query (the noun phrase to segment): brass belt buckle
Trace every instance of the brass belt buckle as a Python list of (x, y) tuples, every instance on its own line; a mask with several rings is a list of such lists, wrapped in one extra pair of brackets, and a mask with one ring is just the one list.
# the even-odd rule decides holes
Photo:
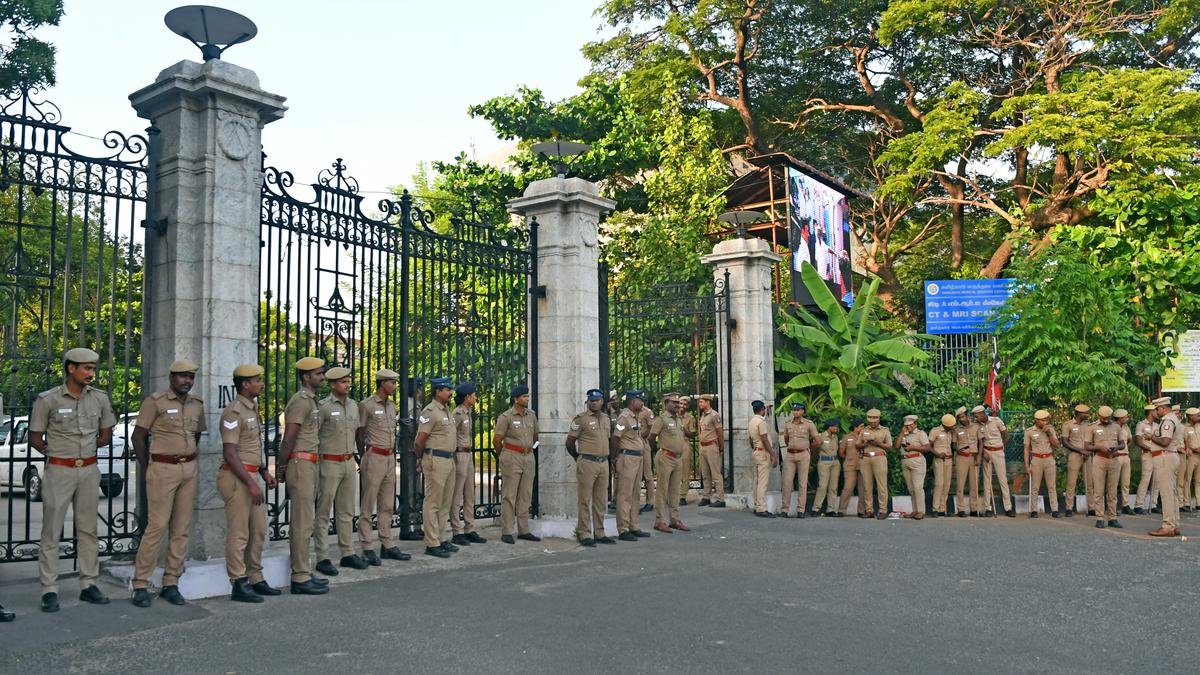
[(84, 460), (81, 458), (76, 458), (74, 461), (74, 465), (77, 469), (84, 466)]

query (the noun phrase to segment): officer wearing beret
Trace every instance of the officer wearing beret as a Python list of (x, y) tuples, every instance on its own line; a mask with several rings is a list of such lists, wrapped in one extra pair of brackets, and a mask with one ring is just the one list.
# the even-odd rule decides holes
[(686, 427), (680, 414), (679, 394), (671, 392), (664, 396), (665, 413), (654, 421), (649, 437), (652, 448), (656, 448), (655, 464), (658, 484), (658, 501), (656, 507), (656, 522), (654, 529), (664, 533), (670, 533), (674, 530), (689, 531), (679, 518), (679, 502), (680, 474), (685, 468), (683, 457), (692, 449), (688, 440), (696, 435)]
[(610, 444), (610, 421), (603, 411), (604, 393), (598, 389), (591, 389), (587, 391), (586, 411), (579, 414), (572, 420), (565, 443), (566, 450), (576, 462), (577, 496), (577, 524), (575, 534), (578, 541), (585, 546), (593, 546), (597, 543), (614, 544), (614, 540), (606, 535), (604, 524), (606, 498), (609, 478)]
[(619, 538), (624, 541), (635, 541), (639, 538), (650, 537), (649, 533), (640, 531), (639, 519), (640, 487), (642, 479), (642, 461), (647, 449), (641, 428), (640, 415), (644, 405), (644, 393), (637, 390), (625, 391), (625, 406), (616, 417), (610, 439), (610, 454), (616, 458), (614, 462), (618, 477), (617, 488), (617, 511), (616, 516)]
[(904, 417), (902, 430), (894, 442), (894, 448), (900, 450), (901, 467), (912, 502), (913, 511), (905, 517), (921, 521), (925, 516), (925, 495), (924, 488), (927, 466), (924, 454), (931, 451), (931, 444), (928, 435), (917, 426), (918, 416), (910, 414)]
[[(149, 579), (157, 563), (163, 539), (169, 533), (168, 551), (165, 562), (160, 597), (175, 605), (186, 604), (176, 585), (184, 570), (190, 524), (197, 491), (197, 444), (201, 433), (206, 430), (203, 400), (189, 394), (194, 384), (197, 364), (186, 360), (177, 360), (169, 367), (169, 388), (150, 395), (142, 403), (131, 440), (140, 470), (145, 472), (148, 511), (147, 523), (136, 557), (133, 581), (133, 605), (144, 608), (150, 606)], [(152, 447), (147, 447), (147, 435)]]
[(473, 409), (477, 400), (477, 386), (471, 382), (461, 382), (455, 389), (455, 400), (456, 406), (452, 413), (452, 419), (456, 432), (456, 467), (450, 516), (453, 532), (452, 543), (462, 546), (474, 543), (486, 543), (486, 539), (479, 535), (475, 530), (474, 511), (475, 479), (474, 456)]
[(724, 445), (724, 430), (721, 418), (714, 406), (714, 397), (708, 393), (700, 396), (697, 406), (700, 413), (698, 422), (699, 434), (699, 454), (702, 482), (699, 505), (720, 508), (725, 508), (725, 493), (724, 476), (722, 470), (722, 449)]
[(39, 574), (42, 594), (41, 607), (44, 612), (58, 612), (57, 583), (60, 538), (68, 507), (72, 509), (77, 542), (76, 554), (80, 577), (80, 600), (94, 604), (107, 604), (109, 600), (96, 585), (99, 574), (97, 529), (99, 478), (96, 455), (96, 447), (110, 445), (116, 420), (108, 396), (92, 386), (100, 356), (88, 348), (74, 348), (64, 354), (64, 384), (41, 393), (35, 401), (29, 420), (30, 446), (46, 456), (42, 512), (42, 528), (39, 557)]
[(264, 388), (263, 368), (256, 364), (242, 364), (233, 370), (234, 400), (222, 411), (219, 430), (222, 444), (222, 461), (217, 477), (217, 489), (223, 500), (227, 526), (225, 556), (227, 574), (232, 586), (231, 601), (261, 604), (264, 596), (277, 596), (282, 592), (270, 586), (263, 575), (262, 551), (267, 534), (267, 511), (264, 498), (264, 487), (275, 488), (276, 480), (269, 471), (262, 450), (262, 433), (257, 399)]
[(1030, 508), (1030, 518), (1038, 518), (1041, 501), (1040, 496), (1041, 484), (1045, 484), (1054, 519), (1061, 517), (1057, 507), (1056, 476), (1056, 467), (1054, 451), (1060, 447), (1060, 442), (1049, 422), (1049, 411), (1039, 410), (1034, 413), (1034, 425), (1024, 430), (1024, 459), (1027, 473), (1031, 478), (1031, 495), (1033, 499)]
[(325, 378), (331, 393), (318, 403), (319, 423), (319, 476), (316, 511), (313, 533), (318, 571), (331, 576), (339, 574), (328, 557), (328, 534), (331, 506), (341, 557), (339, 566), (354, 569), (366, 569), (369, 564), (355, 552), (352, 532), (358, 473), (355, 462), (357, 432), (360, 426), (359, 405), (349, 397), (351, 382), (351, 370), (341, 366), (328, 369)]
[(299, 387), (286, 406), (284, 416), (286, 424), (277, 459), (277, 480), (287, 483), (290, 511), (291, 593), (315, 595), (328, 593), (327, 580), (314, 577), (311, 572), (309, 545), (314, 529), (316, 491), (319, 478), (320, 412), (315, 392), (325, 378), (325, 362), (317, 357), (303, 357), (295, 363)]
[(494, 427), (493, 446), (498, 457), (503, 488), (501, 510), (501, 540), (505, 543), (514, 544), (513, 532), (515, 527), (519, 539), (537, 542), (540, 538), (530, 532), (528, 524), (536, 466), (534, 452), (538, 443), (538, 424), (536, 416), (529, 408), (529, 388), (522, 384), (513, 387), (510, 393), (512, 406), (498, 417)]
[[(881, 412), (876, 409), (869, 409), (866, 414), (867, 424), (858, 434), (856, 445), (863, 454), (860, 469), (864, 477), (864, 487), (866, 502), (866, 515), (869, 519), (872, 515), (881, 520), (885, 519), (889, 511), (888, 502), (889, 497), (888, 486), (888, 464), (887, 449), (894, 443), (890, 430), (880, 424)], [(873, 499), (877, 494), (879, 501), (879, 509), (875, 512)]]
[(1098, 421), (1089, 428), (1084, 448), (1092, 454), (1093, 476), (1093, 487), (1096, 492), (1096, 500), (1097, 528), (1114, 527), (1118, 528), (1122, 527), (1116, 517), (1117, 509), (1117, 493), (1119, 478), (1119, 465), (1115, 456), (1116, 451), (1121, 448), (1120, 428), (1113, 418), (1114, 409), (1104, 404), (1098, 410)]
[(811, 465), (811, 447), (818, 442), (820, 433), (814, 423), (805, 416), (806, 408), (804, 403), (792, 403), (792, 419), (785, 424), (782, 441), (786, 451), (783, 462), (781, 516), (789, 517), (794, 478), (798, 477), (799, 481), (798, 502), (796, 508), (796, 516), (804, 519), (807, 515), (807, 493), (809, 476)]
[[(374, 394), (359, 402), (359, 425), (356, 437), (356, 447), (360, 463), (362, 487), (358, 531), (364, 559), (371, 565), (381, 565), (381, 559), (409, 560), (412, 556), (399, 550), (392, 535), (391, 524), (394, 508), (396, 483), (395, 470), (396, 462), (395, 451), (398, 411), (393, 399), (399, 378), (398, 372), (385, 368), (377, 371), (375, 378), (376, 389)], [(380, 542), (379, 555), (374, 552), (375, 533), (369, 522), (372, 514), (376, 514), (376, 525)]]
[(449, 524), (455, 468), (454, 461), (457, 439), (449, 405), (453, 392), (453, 386), (449, 378), (433, 378), (430, 382), (433, 392), (433, 400), (422, 409), (418, 418), (419, 425), (414, 445), (414, 452), (418, 459), (418, 470), (425, 476), (425, 494), (423, 502), (423, 521), (425, 553), (434, 557), (447, 558), (460, 548), (443, 537)]
[(865, 483), (862, 472), (860, 471), (861, 453), (857, 446), (857, 436), (866, 423), (862, 418), (857, 418), (851, 421), (850, 432), (840, 442), (839, 454), (843, 459), (842, 471), (844, 486), (841, 493), (835, 517), (843, 517), (849, 505), (849, 502), (856, 489), (858, 491), (857, 512), (858, 517), (865, 517)]
[(1068, 449), (1067, 480), (1065, 488), (1066, 507), (1065, 516), (1074, 517), (1076, 510), (1076, 488), (1080, 474), (1083, 474), (1086, 499), (1088, 507), (1088, 515), (1094, 515), (1094, 493), (1091, 472), (1087, 470), (1090, 454), (1084, 446), (1090, 425), (1089, 420), (1090, 407), (1084, 404), (1077, 404), (1074, 409), (1074, 417), (1063, 424), (1060, 442)]
[(770, 471), (777, 466), (778, 460), (765, 419), (768, 410), (766, 404), (759, 399), (751, 402), (753, 414), (748, 425), (747, 431), (752, 449), (752, 455), (754, 463), (754, 479), (753, 483), (754, 515), (758, 517), (775, 518), (774, 514), (767, 510), (765, 497)]
[(840, 419), (832, 418), (824, 421), (824, 429), (819, 436), (819, 452), (817, 468), (818, 478), (818, 485), (812, 509), (814, 513), (829, 516), (835, 512), (838, 493), (838, 481), (840, 474), (840, 467), (838, 460)]
[(1006, 474), (1005, 454), (1004, 449), (1009, 437), (1009, 433), (999, 416), (989, 416), (984, 406), (978, 405), (971, 411), (979, 428), (980, 445), (982, 449), (980, 456), (983, 467), (984, 499), (987, 518), (994, 516), (993, 473), (1000, 486), (1004, 509), (1008, 517), (1015, 517), (1015, 511)]
[(930, 458), (934, 471), (933, 505), (931, 514), (934, 518), (947, 516), (947, 507), (954, 456), (954, 428), (957, 420), (950, 414), (944, 414), (940, 421), (940, 425), (931, 429), (928, 435), (930, 442)]

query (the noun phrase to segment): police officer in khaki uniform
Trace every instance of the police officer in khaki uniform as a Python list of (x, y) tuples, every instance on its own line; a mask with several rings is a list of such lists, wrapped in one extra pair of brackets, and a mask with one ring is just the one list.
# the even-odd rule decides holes
[(1129, 427), (1129, 412), (1124, 409), (1117, 409), (1114, 413), (1113, 417), (1119, 428), (1119, 436), (1120, 446), (1114, 454), (1119, 468), (1119, 485), (1118, 490), (1122, 501), (1121, 512), (1126, 515), (1133, 515), (1130, 497), (1131, 464), (1129, 450), (1132, 445), (1132, 434)]
[(965, 487), (969, 480), (970, 486), (969, 512), (972, 517), (980, 515), (979, 474), (980, 460), (979, 425), (968, 418), (966, 406), (957, 409), (955, 414), (959, 424), (954, 431), (955, 455), (954, 469), (956, 478), (956, 510), (959, 518), (967, 517), (968, 505)]
[(1034, 425), (1025, 429), (1023, 438), (1025, 467), (1031, 481), (1031, 495), (1034, 499), (1030, 506), (1030, 518), (1037, 518), (1041, 502), (1040, 495), (1041, 486), (1044, 481), (1054, 519), (1062, 517), (1057, 506), (1055, 450), (1060, 447), (1060, 443), (1053, 429), (1049, 424), (1049, 411), (1039, 410), (1034, 413)]
[(433, 400), (422, 409), (418, 418), (419, 425), (413, 448), (418, 460), (418, 468), (425, 478), (425, 489), (423, 507), (423, 529), (427, 555), (446, 559), (460, 548), (443, 537), (449, 525), (450, 511), (453, 499), (453, 487), (455, 468), (454, 461), (457, 439), (450, 408), (450, 401), (453, 393), (451, 381), (447, 378), (433, 378), (430, 382), (433, 389)]
[(835, 517), (843, 517), (853, 494), (857, 490), (859, 497), (857, 501), (857, 515), (865, 518), (864, 480), (860, 471), (861, 453), (857, 445), (858, 434), (865, 425), (865, 420), (857, 418), (852, 420), (850, 432), (841, 440), (839, 453), (843, 460), (842, 470), (844, 486), (841, 493)]
[(455, 391), (456, 408), (451, 413), (456, 432), (456, 467), (452, 502), (450, 514), (453, 534), (452, 543), (461, 546), (468, 546), (473, 543), (486, 543), (486, 539), (475, 531), (474, 510), (475, 477), (474, 458), (473, 409), (477, 399), (477, 386), (471, 382), (463, 382), (458, 384)]
[(360, 426), (359, 406), (349, 395), (351, 384), (351, 370), (341, 366), (328, 369), (325, 378), (331, 393), (318, 403), (319, 419), (319, 477), (313, 534), (318, 572), (332, 576), (339, 574), (328, 556), (328, 535), (331, 507), (341, 556), (338, 566), (355, 569), (366, 569), (370, 564), (356, 553), (354, 548), (353, 521), (358, 474), (355, 461), (357, 431)]
[(930, 517), (946, 517), (949, 493), (954, 459), (955, 417), (950, 414), (944, 414), (940, 421), (940, 425), (931, 429), (928, 435), (931, 447), (930, 452), (934, 473), (933, 505)]
[[(142, 402), (136, 426), (131, 439), (140, 470), (145, 471), (148, 512), (148, 518), (135, 561), (132, 603), (139, 607), (150, 607), (149, 579), (156, 565), (164, 536), (169, 535), (168, 553), (165, 562), (160, 597), (175, 605), (186, 603), (178, 588), (178, 581), (184, 570), (190, 524), (197, 491), (197, 444), (201, 433), (206, 430), (203, 400), (190, 395), (198, 366), (190, 361), (177, 360), (169, 367), (169, 387), (153, 394)], [(152, 447), (146, 447), (148, 434)]]
[(840, 474), (840, 466), (838, 462), (838, 453), (840, 420), (835, 417), (824, 422), (825, 430), (819, 436), (819, 452), (817, 469), (818, 479), (818, 485), (812, 509), (814, 515), (831, 516), (835, 511), (838, 492), (838, 481)]
[[(645, 502), (640, 509), (640, 513), (647, 513), (654, 510), (656, 502), (656, 490), (654, 474), (653, 459), (648, 439), (655, 416), (648, 400), (638, 413), (638, 422), (645, 444), (646, 451), (643, 453), (641, 463), (642, 477), (645, 490)], [(646, 402), (646, 393), (642, 391), (642, 399)]]
[(90, 385), (95, 376), (100, 355), (90, 349), (74, 348), (64, 354), (64, 384), (41, 393), (34, 403), (29, 420), (30, 446), (46, 456), (39, 563), (42, 612), (56, 612), (59, 608), (57, 593), (59, 544), (68, 506), (72, 509), (77, 542), (76, 555), (80, 577), (80, 600), (94, 604), (107, 604), (109, 600), (96, 585), (99, 574), (97, 530), (99, 479), (95, 448), (111, 444), (113, 427), (116, 421), (108, 396)]
[(751, 403), (753, 414), (748, 425), (747, 431), (752, 449), (754, 468), (753, 494), (754, 500), (754, 515), (758, 517), (775, 518), (774, 514), (767, 510), (765, 498), (770, 472), (778, 463), (769, 428), (765, 420), (768, 408), (762, 400), (756, 400)]
[(783, 461), (782, 484), (782, 504), (780, 514), (784, 518), (789, 517), (794, 477), (799, 476), (799, 487), (796, 511), (796, 516), (804, 519), (807, 515), (807, 493), (809, 474), (811, 466), (811, 447), (819, 442), (820, 432), (814, 423), (805, 416), (806, 408), (804, 403), (792, 403), (792, 419), (785, 424), (782, 441), (786, 451)]
[[(690, 481), (695, 472), (695, 462), (693, 456), (693, 448), (691, 443), (681, 462), (679, 494), (678, 505), (686, 506), (686, 499), (690, 486)], [(696, 438), (696, 419), (690, 413), (690, 407), (691, 397), (686, 395), (679, 395), (679, 416), (685, 429), (692, 434), (687, 438)]]
[(1134, 443), (1141, 450), (1140, 454), (1141, 476), (1138, 488), (1134, 513), (1140, 515), (1148, 513), (1162, 513), (1156, 505), (1159, 497), (1157, 487), (1153, 479), (1155, 465), (1152, 454), (1157, 448), (1152, 439), (1157, 435), (1158, 422), (1156, 408), (1153, 404), (1148, 404), (1143, 408), (1145, 417), (1135, 425)]
[(1089, 427), (1084, 449), (1092, 453), (1093, 487), (1096, 493), (1097, 528), (1114, 527), (1118, 528), (1122, 527), (1116, 517), (1117, 509), (1117, 488), (1119, 480), (1119, 465), (1114, 454), (1120, 447), (1120, 426), (1112, 419), (1113, 409), (1105, 404), (1098, 409), (1098, 421)]
[(232, 586), (231, 601), (261, 604), (264, 596), (277, 596), (282, 592), (270, 586), (263, 575), (262, 552), (267, 533), (267, 513), (263, 489), (276, 487), (276, 479), (268, 470), (262, 451), (262, 435), (257, 398), (264, 388), (263, 368), (256, 364), (243, 364), (233, 370), (234, 399), (222, 412), (219, 429), (222, 445), (222, 462), (217, 477), (217, 489), (223, 500), (227, 526), (225, 557), (227, 573)]
[(1085, 492), (1089, 516), (1094, 515), (1094, 493), (1091, 472), (1087, 470), (1087, 461), (1090, 455), (1083, 446), (1088, 436), (1090, 407), (1084, 404), (1075, 405), (1074, 417), (1063, 424), (1060, 442), (1068, 449), (1067, 482), (1065, 487), (1066, 507), (1066, 517), (1074, 517), (1076, 510), (1076, 490), (1079, 474), (1083, 474)]
[(640, 425), (640, 414), (644, 405), (644, 394), (637, 390), (625, 391), (625, 406), (616, 417), (610, 439), (610, 453), (616, 458), (614, 462), (617, 473), (617, 512), (616, 516), (619, 538), (624, 541), (633, 541), (652, 536), (639, 529), (640, 486), (642, 479), (642, 458), (648, 452)]
[[(376, 392), (359, 403), (359, 426), (356, 436), (356, 445), (360, 462), (361, 482), (361, 499), (358, 532), (364, 559), (371, 565), (382, 565), (380, 558), (403, 561), (411, 559), (410, 555), (399, 550), (392, 535), (391, 524), (394, 510), (396, 483), (396, 466), (395, 447), (398, 419), (398, 408), (392, 399), (397, 388), (400, 373), (386, 368), (376, 372)], [(375, 531), (370, 525), (371, 514), (376, 514), (376, 526), (380, 543), (379, 555), (374, 554)]]
[(975, 407), (972, 412), (978, 425), (981, 449), (980, 459), (983, 465), (983, 473), (985, 512), (985, 517), (993, 517), (995, 506), (993, 491), (993, 473), (1000, 486), (1004, 509), (1007, 517), (1015, 517), (1015, 511), (1006, 474), (1005, 449), (1009, 434), (1002, 420), (997, 416), (989, 416), (983, 405)]
[(542, 539), (531, 533), (528, 526), (536, 464), (534, 452), (538, 444), (538, 425), (535, 413), (529, 409), (529, 388), (525, 385), (516, 385), (511, 391), (512, 407), (502, 413), (494, 425), (493, 447), (500, 460), (500, 468), (503, 487), (501, 510), (502, 542), (514, 545), (513, 531), (515, 527), (518, 539), (536, 542)]
[(701, 470), (702, 486), (700, 492), (699, 506), (710, 506), (714, 508), (725, 508), (725, 487), (721, 461), (724, 444), (724, 430), (720, 415), (713, 407), (714, 397), (709, 394), (702, 394), (697, 404), (699, 413), (698, 427), (699, 461)]
[(1197, 500), (1200, 496), (1200, 408), (1193, 407), (1185, 410), (1186, 422), (1183, 426), (1183, 447), (1188, 457), (1188, 477), (1185, 481), (1185, 489), (1189, 494), (1190, 510), (1196, 510)]
[(688, 440), (696, 435), (686, 427), (680, 412), (679, 393), (671, 392), (664, 396), (664, 414), (654, 420), (648, 439), (652, 448), (656, 451), (654, 462), (659, 483), (655, 530), (666, 534), (676, 530), (685, 532), (691, 530), (679, 520), (679, 475), (684, 469), (684, 456), (692, 448)]
[(900, 450), (901, 466), (913, 505), (913, 511), (904, 517), (916, 520), (924, 519), (926, 510), (924, 486), (927, 469), (924, 454), (931, 451), (931, 444), (928, 435), (917, 427), (918, 415), (908, 415), (903, 418), (903, 428), (894, 442), (894, 449)]
[(1156, 435), (1152, 440), (1157, 449), (1150, 453), (1155, 463), (1155, 482), (1162, 500), (1162, 525), (1156, 530), (1149, 532), (1152, 537), (1180, 536), (1179, 523), (1179, 504), (1177, 490), (1177, 474), (1179, 470), (1180, 458), (1179, 450), (1183, 441), (1183, 428), (1175, 414), (1171, 409), (1171, 398), (1161, 397), (1151, 401), (1156, 407), (1156, 414), (1160, 420)]
[(1179, 468), (1177, 474), (1177, 490), (1180, 513), (1192, 513), (1190, 491), (1192, 479), (1191, 469), (1192, 465), (1192, 453), (1186, 442), (1186, 417), (1181, 410), (1179, 404), (1174, 404), (1171, 409), (1183, 430), (1183, 439), (1179, 444)]
[(576, 462), (577, 496), (577, 526), (575, 532), (577, 540), (584, 546), (593, 546), (597, 543), (616, 544), (615, 540), (607, 536), (604, 527), (605, 508), (609, 478), (611, 422), (603, 410), (604, 392), (598, 389), (590, 389), (587, 393), (586, 404), (587, 410), (579, 414), (572, 420), (565, 443), (566, 450)]
[(315, 392), (325, 378), (325, 362), (317, 357), (303, 357), (295, 363), (299, 387), (288, 403), (284, 411), (285, 427), (277, 457), (277, 479), (286, 484), (290, 511), (291, 593), (316, 595), (328, 592), (328, 580), (312, 576), (309, 545), (313, 536), (317, 487), (319, 478), (320, 413)]
[[(887, 450), (894, 443), (890, 430), (880, 424), (881, 412), (877, 409), (870, 409), (867, 413), (867, 425), (858, 433), (857, 446), (863, 453), (860, 468), (864, 476), (864, 486), (866, 501), (866, 517), (874, 516), (881, 520), (886, 519), (889, 511), (888, 473)], [(878, 512), (874, 510), (874, 498), (877, 494), (879, 502)]]

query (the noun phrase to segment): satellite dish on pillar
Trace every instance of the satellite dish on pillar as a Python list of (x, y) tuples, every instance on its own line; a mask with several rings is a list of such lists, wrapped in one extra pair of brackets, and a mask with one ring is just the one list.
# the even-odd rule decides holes
[(257, 27), (250, 19), (238, 13), (218, 7), (203, 5), (187, 5), (170, 10), (164, 17), (164, 22), (171, 31), (187, 39), (200, 48), (205, 61), (219, 59), (224, 51), (234, 45), (246, 42), (257, 35)]
[(591, 150), (591, 146), (585, 143), (569, 141), (560, 141), (556, 139), (535, 144), (530, 148), (533, 152), (544, 156), (557, 158), (555, 169), (556, 174), (561, 178), (565, 178), (569, 168), (566, 158), (578, 156)]

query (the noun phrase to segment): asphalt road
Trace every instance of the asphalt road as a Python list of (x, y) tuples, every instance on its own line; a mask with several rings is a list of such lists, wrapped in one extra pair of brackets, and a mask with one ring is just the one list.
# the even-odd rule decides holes
[(16, 623), (0, 625), (0, 672), (228, 673), (391, 672), (402, 670), (425, 673), (784, 672), (1015, 673), (1196, 672), (1199, 655), (1200, 518), (1185, 518), (1187, 541), (1150, 539), (1144, 535), (1158, 520), (1125, 516), (1126, 530), (1095, 530), (1090, 519), (942, 519), (919, 522), (844, 519), (761, 520), (740, 512), (690, 508), (683, 511), (693, 531), (589, 550), (561, 540), (510, 546), (495, 541), (463, 550), (449, 563), (424, 557), (386, 567), (337, 577), (328, 597), (278, 597), (253, 607), (213, 598), (176, 609), (160, 601), (147, 611), (134, 608), (122, 597), (107, 607), (79, 606), (70, 592), (58, 616), (36, 613), (36, 586), (10, 580), (0, 586), (0, 599), (21, 613)]

